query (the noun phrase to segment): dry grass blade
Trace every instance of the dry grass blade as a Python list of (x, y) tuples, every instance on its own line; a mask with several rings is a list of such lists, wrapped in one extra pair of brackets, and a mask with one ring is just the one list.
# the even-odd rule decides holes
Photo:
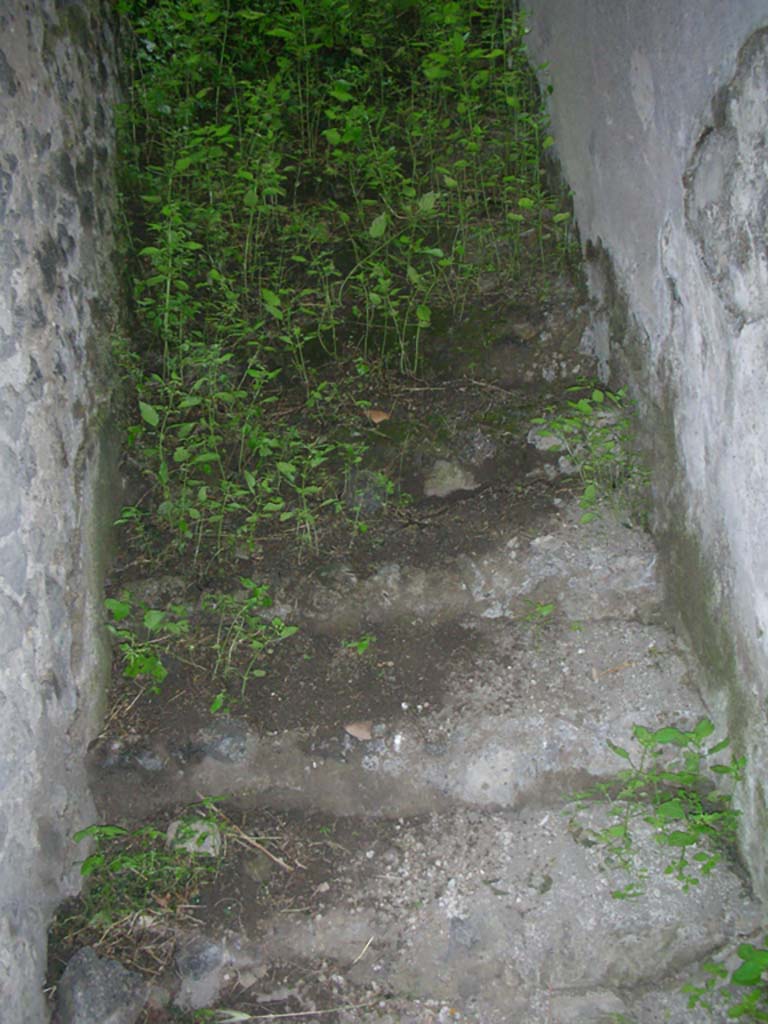
[[(281, 858), (274, 854), (260, 842), (245, 832), (238, 826), (219, 808), (211, 804), (211, 810), (226, 822), (234, 840), (240, 844), (257, 850), (262, 853), (272, 861), (288, 873), (294, 872), (295, 868), (287, 863)], [(303, 868), (303, 865), (297, 863), (298, 867)], [(201, 800), (205, 799), (198, 794)]]
[(286, 1012), (277, 1014), (251, 1015), (240, 1011), (223, 1009), (215, 1011), (217, 1024), (239, 1024), (239, 1022), (260, 1021), (266, 1021), (293, 1018), (293, 1019), (319, 1016), (338, 1012), (342, 1010), (362, 1009), (372, 1007), (375, 1002), (367, 1002), (358, 1004), (344, 1004), (331, 1008), (319, 1010)]

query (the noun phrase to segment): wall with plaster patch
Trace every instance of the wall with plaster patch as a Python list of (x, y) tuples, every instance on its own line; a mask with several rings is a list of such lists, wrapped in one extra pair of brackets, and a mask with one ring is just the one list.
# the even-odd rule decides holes
[(600, 358), (605, 375), (617, 382), (629, 381), (644, 425), (655, 488), (655, 531), (663, 555), (670, 606), (701, 658), (701, 685), (716, 718), (748, 760), (748, 781), (743, 793), (745, 854), (762, 897), (768, 896), (766, 793), (763, 780), (768, 778), (768, 177), (768, 13), (763, 0), (724, 4), (716, 0), (643, 0), (629, 5), (607, 0), (531, 0), (531, 51), (536, 62), (548, 60), (553, 128), (563, 175), (572, 189), (595, 311), (586, 341)]

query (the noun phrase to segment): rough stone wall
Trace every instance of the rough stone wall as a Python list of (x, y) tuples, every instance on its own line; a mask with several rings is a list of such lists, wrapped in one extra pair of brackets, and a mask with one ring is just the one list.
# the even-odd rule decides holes
[(0, 1019), (19, 1024), (40, 1024), (47, 1016), (42, 992), (48, 923), (55, 904), (79, 887), (78, 859), (84, 854), (72, 841), (73, 832), (95, 820), (83, 768), (84, 750), (98, 727), (108, 663), (102, 627), (102, 584), (108, 527), (113, 511), (109, 480), (107, 359), (115, 290), (112, 269), (114, 184), (113, 104), (116, 78), (108, 3), (97, 0), (0, 0), (0, 481)]
[(562, 170), (574, 193), (575, 210), (588, 261), (589, 284), (596, 306), (590, 338), (608, 377), (630, 382), (647, 436), (655, 487), (655, 530), (662, 550), (670, 605), (701, 658), (703, 690), (713, 713), (748, 759), (748, 781), (743, 793), (744, 851), (761, 897), (768, 897), (766, 779), (768, 775), (768, 228), (768, 9), (763, 0), (724, 4), (718, 0), (640, 0), (632, 4), (603, 0), (531, 0), (531, 48), (536, 61), (550, 61), (553, 125)]

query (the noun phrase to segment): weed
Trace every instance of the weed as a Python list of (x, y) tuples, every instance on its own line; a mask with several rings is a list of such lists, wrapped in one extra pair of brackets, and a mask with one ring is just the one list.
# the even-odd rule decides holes
[(583, 395), (587, 384), (579, 384), (567, 390), (580, 396), (567, 402), (564, 409), (550, 411), (547, 415), (533, 420), (543, 436), (552, 438), (556, 448), (562, 452), (572, 470), (577, 473), (583, 488), (579, 504), (583, 511), (581, 522), (589, 522), (599, 514), (600, 505), (607, 502), (617, 509), (629, 514), (631, 519), (642, 522), (646, 514), (646, 494), (649, 474), (642, 464), (634, 443), (625, 388), (615, 393), (595, 387), (591, 388), (589, 396)]
[(550, 622), (555, 609), (555, 604), (551, 602), (546, 602), (527, 600), (525, 603), (528, 610), (523, 617), (522, 621), (531, 625), (534, 637), (534, 642), (538, 645), (541, 632), (545, 625)]
[(365, 654), (373, 643), (377, 640), (372, 634), (365, 634), (355, 640), (342, 641), (342, 646), (347, 649), (354, 651), (359, 655)]
[(106, 598), (105, 606), (110, 618), (108, 630), (117, 643), (122, 659), (122, 674), (129, 679), (147, 677), (152, 681), (150, 689), (157, 693), (168, 672), (162, 658), (170, 645), (189, 631), (189, 611), (184, 605), (173, 605), (166, 611), (149, 608), (143, 603), (136, 607), (130, 592), (124, 591), (119, 598)]
[(703, 984), (689, 983), (683, 986), (683, 992), (689, 995), (688, 1006), (692, 1008), (700, 1007), (709, 1013), (727, 1007), (727, 1018), (732, 1019), (743, 1019), (747, 1021), (768, 1022), (768, 947), (768, 937), (764, 947), (756, 947), (751, 944), (740, 944), (736, 952), (742, 963), (730, 973), (722, 963), (707, 962), (703, 969), (707, 976)]
[[(82, 863), (81, 872), (87, 883), (74, 921), (70, 921), (70, 928), (75, 931), (77, 926), (99, 931), (109, 930), (133, 915), (144, 913), (158, 915), (173, 914), (190, 903), (200, 886), (214, 875), (218, 866), (217, 858), (193, 852), (193, 848), (176, 842), (168, 844), (166, 832), (153, 825), (146, 825), (132, 830), (112, 825), (92, 825), (73, 836), (77, 843), (87, 839), (93, 841), (95, 849)], [(183, 817), (181, 828), (197, 829), (201, 822), (219, 829), (205, 805), (199, 805), (188, 810)]]
[[(557, 265), (569, 235), (569, 216), (543, 186), (542, 157), (552, 141), (534, 73), (526, 61), (524, 16), (510, 14), (500, 0), (476, 0), (462, 4), (428, 0), (405, 11), (398, 0), (372, 5), (350, 0), (270, 5), (268, 11), (223, 0), (193, 0), (182, 9), (177, 0), (120, 0), (119, 10), (129, 23), (130, 100), (120, 115), (121, 177), (138, 322), (137, 345), (119, 344), (116, 360), (137, 400), (126, 432), (131, 453), (152, 487), (150, 514), (124, 513), (120, 522), (145, 540), (152, 530), (171, 540), (170, 550), (216, 560), (235, 547), (250, 544), (263, 524), (276, 520), (316, 545), (318, 517), (343, 510), (334, 480), (361, 462), (365, 441), (350, 446), (327, 422), (332, 388), (318, 376), (318, 366), (327, 359), (354, 365), (355, 373), (332, 398), (334, 411), (385, 364), (416, 371), (437, 311), (459, 312), (476, 289), (482, 270), (518, 274), (525, 258)], [(306, 415), (283, 418), (287, 391)]]
[[(708, 875), (726, 852), (731, 854), (735, 842), (740, 812), (732, 807), (730, 795), (716, 788), (716, 780), (728, 777), (735, 783), (742, 779), (746, 759), (733, 756), (727, 765), (710, 760), (729, 746), (727, 738), (708, 748), (705, 743), (715, 730), (712, 722), (704, 718), (690, 731), (669, 727), (651, 731), (636, 724), (632, 734), (641, 749), (638, 761), (627, 750), (609, 741), (609, 748), (629, 766), (610, 780), (575, 796), (577, 812), (592, 803), (604, 803), (613, 822), (602, 829), (589, 831), (591, 842), (602, 846), (609, 863), (631, 872), (635, 870), (633, 828), (640, 820), (651, 826), (657, 843), (673, 854), (663, 872), (678, 880), (686, 891), (699, 884), (699, 875)], [(617, 899), (642, 895), (644, 875), (613, 894)]]
[[(213, 647), (216, 653), (216, 660), (213, 672), (214, 677), (221, 676), (226, 682), (236, 673), (239, 683), (239, 692), (241, 699), (249, 682), (265, 676), (267, 671), (263, 666), (265, 659), (275, 646), (298, 632), (298, 627), (286, 624), (279, 616), (265, 616), (265, 610), (272, 606), (267, 586), (240, 576), (241, 594), (214, 593), (206, 595), (203, 609), (215, 612), (218, 618), (217, 632)], [(211, 707), (213, 712), (225, 709), (226, 691), (219, 691)]]

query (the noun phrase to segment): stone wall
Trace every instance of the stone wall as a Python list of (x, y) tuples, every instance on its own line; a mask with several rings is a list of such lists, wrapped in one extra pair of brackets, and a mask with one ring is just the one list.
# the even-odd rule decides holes
[(2, 1019), (20, 1024), (38, 1024), (47, 1018), (43, 994), (47, 926), (55, 904), (79, 887), (78, 849), (71, 836), (94, 817), (83, 768), (84, 751), (99, 727), (109, 656), (101, 624), (106, 537), (113, 511), (110, 478), (108, 355), (116, 292), (113, 276), (114, 152), (113, 107), (116, 76), (107, 0), (18, 0), (0, 5), (0, 467), (0, 993)]
[(764, 0), (724, 4), (717, 0), (640, 0), (632, 4), (605, 0), (530, 0), (532, 57), (550, 63), (552, 124), (563, 174), (574, 192), (575, 211), (588, 262), (589, 285), (596, 304), (589, 342), (601, 358), (606, 377), (630, 382), (646, 435), (655, 486), (655, 530), (662, 552), (669, 604), (702, 660), (702, 688), (714, 715), (748, 759), (748, 781), (743, 793), (744, 851), (760, 895), (768, 896), (766, 785), (768, 774), (768, 217), (768, 14)]

